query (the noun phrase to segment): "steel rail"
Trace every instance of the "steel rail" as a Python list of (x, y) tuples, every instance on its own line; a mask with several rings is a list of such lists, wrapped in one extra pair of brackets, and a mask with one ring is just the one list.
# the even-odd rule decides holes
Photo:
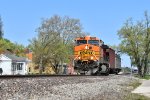
[(84, 77), (89, 76), (97, 76), (95, 75), (0, 75), (0, 79), (6, 78), (4, 79), (9, 78), (30, 78), (43, 77), (77, 77), (86, 76)]

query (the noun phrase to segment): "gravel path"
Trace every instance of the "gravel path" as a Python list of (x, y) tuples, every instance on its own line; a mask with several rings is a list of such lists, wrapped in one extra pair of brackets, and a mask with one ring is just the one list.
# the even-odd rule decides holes
[(72, 77), (47, 77), (39, 78), (41, 77), (34, 78), (30, 78), (4, 79), (0, 79), (0, 100), (123, 100), (123, 99), (132, 88), (127, 85), (131, 83), (138, 80), (129, 76), (117, 75), (110, 75), (108, 76), (92, 76)]

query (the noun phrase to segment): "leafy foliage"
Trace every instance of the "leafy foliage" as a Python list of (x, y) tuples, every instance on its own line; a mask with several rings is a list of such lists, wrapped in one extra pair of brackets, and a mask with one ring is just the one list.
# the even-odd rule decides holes
[(140, 21), (137, 21), (135, 24), (134, 21), (131, 19), (127, 20), (123, 27), (118, 31), (118, 34), (121, 40), (120, 46), (119, 46), (121, 51), (124, 53), (128, 54), (130, 57), (132, 61), (132, 64), (136, 65), (138, 68), (138, 72), (140, 76), (144, 76), (146, 74), (148, 65), (148, 58), (150, 54), (150, 28), (149, 23), (150, 25), (150, 21), (149, 17), (150, 18), (147, 13), (146, 11), (145, 14), (145, 19)]
[(25, 47), (22, 45), (15, 43), (13, 43), (7, 39), (0, 39), (0, 54), (5, 52), (7, 50), (11, 52), (12, 53), (16, 54), (18, 56), (25, 56)]
[[(30, 47), (33, 51), (34, 55), (33, 61), (40, 66), (40, 70), (42, 69), (41, 67), (43, 67), (47, 65), (47, 64), (51, 64), (56, 73), (58, 72), (58, 65), (61, 64), (61, 65), (68, 60), (69, 56), (69, 55), (73, 54), (73, 48), (74, 38), (85, 35), (82, 31), (82, 27), (79, 20), (77, 19), (66, 17), (68, 16), (62, 17), (56, 15), (48, 19), (44, 19), (42, 22), (41, 26), (37, 29), (38, 35), (38, 36), (29, 41), (31, 42)], [(40, 73), (42, 73), (41, 70)]]

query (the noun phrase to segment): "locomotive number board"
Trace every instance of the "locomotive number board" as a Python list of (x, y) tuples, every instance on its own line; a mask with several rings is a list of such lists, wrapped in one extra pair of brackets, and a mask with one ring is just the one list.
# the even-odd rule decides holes
[(82, 50), (84, 51), (79, 51), (79, 55), (94, 55), (95, 54), (94, 51), (88, 50)]

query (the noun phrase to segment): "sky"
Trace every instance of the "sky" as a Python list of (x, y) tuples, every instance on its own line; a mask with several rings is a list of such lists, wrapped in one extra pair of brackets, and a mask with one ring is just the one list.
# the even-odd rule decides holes
[[(36, 30), (41, 24), (41, 22), (43, 18), (49, 18), (53, 16), (54, 15), (64, 16), (68, 16), (72, 18), (80, 19), (80, 21), (83, 27), (83, 31), (88, 32), (89, 32), (91, 36), (95, 36), (99, 38), (104, 41), (105, 44), (112, 45), (117, 45), (121, 42), (117, 34), (117, 32), (123, 25), (127, 19), (132, 17), (134, 20), (138, 20), (142, 19), (146, 10), (150, 13), (150, 0), (0, 0), (0, 14), (3, 22), (4, 38), (6, 38), (12, 41), (12, 42), (16, 42), (25, 46), (26, 46), (30, 43), (29, 40), (37, 36), (37, 34)], [(130, 60), (128, 56), (127, 55), (123, 55), (121, 56), (122, 60), (122, 66), (126, 67), (126, 66), (130, 67)]]

